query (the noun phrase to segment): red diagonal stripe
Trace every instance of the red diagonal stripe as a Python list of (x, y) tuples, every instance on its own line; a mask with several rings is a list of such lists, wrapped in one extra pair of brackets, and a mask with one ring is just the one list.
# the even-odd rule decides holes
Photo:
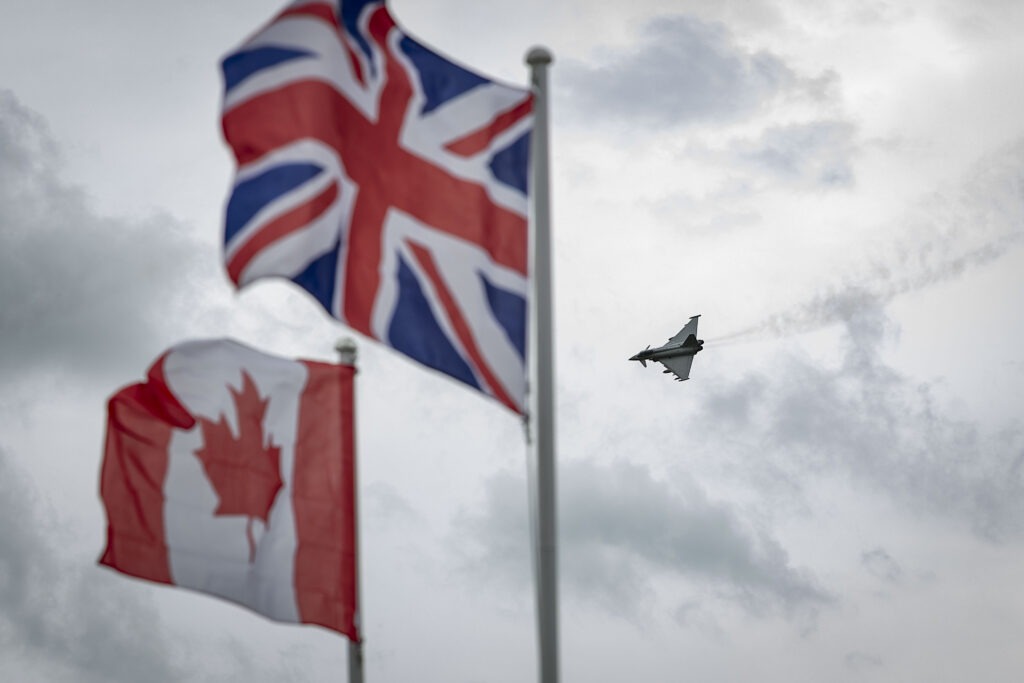
[(532, 112), (533, 99), (531, 95), (509, 109), (500, 113), (487, 125), (449, 143), (444, 147), (453, 153), (466, 157), (472, 156), (488, 148), (496, 137), (510, 128)]
[(300, 6), (290, 7), (282, 11), (272, 23), (284, 18), (292, 16), (304, 16), (321, 20), (333, 26), (338, 26), (337, 18), (333, 8), (330, 4), (319, 2), (311, 2)]
[(260, 228), (234, 255), (227, 264), (228, 275), (235, 284), (239, 285), (241, 274), (257, 254), (275, 242), (309, 225), (333, 204), (339, 194), (337, 181), (333, 182), (315, 197), (287, 212)]
[(286, 9), (279, 14), (275, 21), (291, 16), (307, 17), (323, 21), (331, 26), (335, 31), (345, 51), (355, 78), (361, 84), (365, 84), (361, 63), (350, 45), (344, 30), (340, 23), (333, 6), (325, 3), (310, 3), (305, 5)]
[(519, 408), (510, 398), (480, 352), (472, 333), (457, 303), (441, 277), (439, 270), (430, 252), (422, 246), (409, 240), (408, 244), (420, 267), (432, 284), (455, 332), (463, 348), (492, 395), (513, 411), (520, 412)]

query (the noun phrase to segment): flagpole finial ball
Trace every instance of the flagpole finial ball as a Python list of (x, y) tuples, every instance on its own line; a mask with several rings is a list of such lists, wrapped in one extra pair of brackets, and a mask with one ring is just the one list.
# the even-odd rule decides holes
[(356, 341), (349, 337), (345, 337), (338, 340), (335, 345), (335, 349), (339, 354), (341, 363), (349, 365), (354, 365), (356, 359), (357, 351)]
[(529, 50), (526, 56), (526, 62), (531, 66), (545, 64), (543, 65), (549, 64), (553, 61), (553, 57), (551, 53), (547, 48), (540, 46), (535, 46)]

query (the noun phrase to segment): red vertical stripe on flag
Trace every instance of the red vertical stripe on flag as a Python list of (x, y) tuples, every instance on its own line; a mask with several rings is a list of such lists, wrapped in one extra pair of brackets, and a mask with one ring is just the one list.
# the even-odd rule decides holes
[(303, 361), (309, 372), (309, 380), (301, 398), (295, 447), (294, 478), (292, 492), (297, 541), (294, 569), (295, 592), (300, 622), (317, 624), (342, 633), (355, 641), (359, 640), (357, 613), (356, 503), (354, 449), (353, 367)]
[(125, 387), (108, 401), (108, 421), (100, 491), (108, 517), (107, 546), (99, 562), (127, 574), (158, 582), (171, 583), (164, 529), (163, 506), (164, 500), (163, 487), (168, 467), (168, 448), (173, 428), (190, 429), (195, 422), (168, 390), (163, 372), (162, 356), (150, 369), (148, 382)]

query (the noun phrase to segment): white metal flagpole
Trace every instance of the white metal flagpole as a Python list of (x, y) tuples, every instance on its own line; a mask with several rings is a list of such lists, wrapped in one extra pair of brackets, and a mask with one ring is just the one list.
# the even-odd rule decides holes
[[(356, 616), (359, 625), (360, 637), (362, 634), (362, 611), (359, 567), (361, 556), (359, 549), (359, 531), (358, 512), (359, 508), (358, 493), (358, 482), (354, 478), (352, 488), (354, 497), (353, 506), (356, 516), (355, 522), (356, 588), (357, 609)], [(363, 640), (357, 641), (348, 640), (348, 683), (364, 683), (363, 654)], [(357, 358), (357, 347), (355, 341), (348, 337), (340, 339), (334, 347), (339, 354), (340, 364), (355, 367)], [(358, 451), (353, 451), (353, 475), (357, 477), (357, 461)], [(355, 429), (354, 418), (352, 428)]]
[(534, 413), (536, 460), (536, 583), (540, 678), (541, 683), (557, 683), (559, 675), (556, 516), (555, 428), (553, 339), (549, 179), (548, 108), (547, 70), (553, 59), (551, 53), (543, 47), (535, 47), (528, 52), (525, 59), (531, 68), (531, 82), (534, 93), (534, 121), (531, 153), (533, 210), (533, 305), (535, 311), (532, 328), (535, 375), (530, 390), (535, 393)]

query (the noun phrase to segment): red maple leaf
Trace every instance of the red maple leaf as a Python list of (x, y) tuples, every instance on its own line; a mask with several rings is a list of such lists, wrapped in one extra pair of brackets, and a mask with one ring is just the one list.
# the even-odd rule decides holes
[(253, 520), (259, 518), (267, 525), (270, 510), (278, 492), (284, 486), (280, 474), (280, 448), (263, 435), (263, 421), (269, 399), (262, 399), (250, 375), (242, 371), (243, 385), (241, 391), (229, 386), (236, 408), (238, 436), (234, 435), (223, 414), (216, 423), (199, 417), (204, 445), (194, 453), (201, 461), (206, 474), (219, 499), (214, 516), (240, 515), (248, 517), (247, 536), (250, 547), (250, 563), (255, 559), (255, 544), (252, 529)]

